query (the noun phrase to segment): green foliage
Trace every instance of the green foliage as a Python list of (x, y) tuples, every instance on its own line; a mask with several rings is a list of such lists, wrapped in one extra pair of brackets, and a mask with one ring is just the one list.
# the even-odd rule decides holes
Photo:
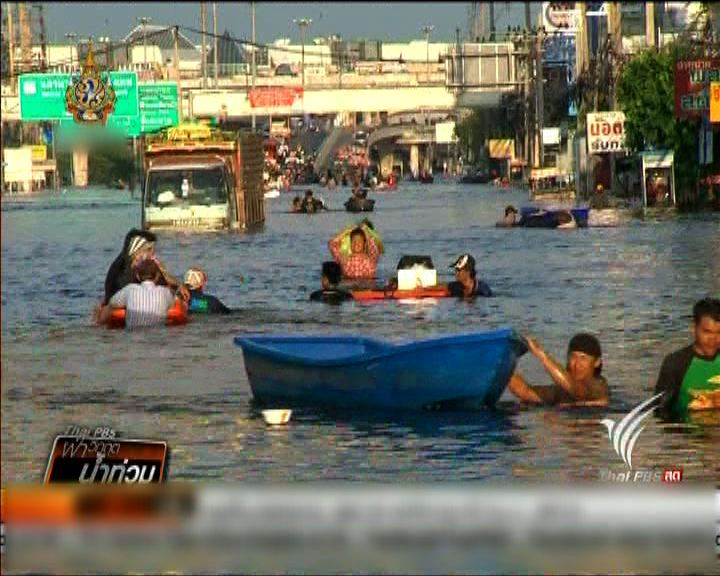
[(110, 185), (120, 180), (128, 182), (133, 174), (134, 164), (132, 150), (125, 142), (114, 144), (108, 144), (90, 152), (89, 161), (89, 183), (93, 184)]
[(476, 160), (482, 157), (484, 148), (488, 139), (501, 138), (514, 138), (514, 130), (508, 117), (508, 110), (496, 108), (479, 108), (473, 110), (471, 114), (456, 124), (455, 131), (461, 150), (470, 157)]
[(674, 65), (677, 60), (693, 56), (694, 48), (677, 41), (661, 51), (646, 50), (633, 57), (624, 67), (617, 86), (618, 104), (626, 116), (625, 128), (627, 145), (633, 152), (652, 148), (673, 150), (675, 155), (675, 175), (679, 202), (683, 204), (685, 198), (691, 195), (697, 181), (699, 168), (696, 155), (697, 121), (679, 120), (674, 117)]

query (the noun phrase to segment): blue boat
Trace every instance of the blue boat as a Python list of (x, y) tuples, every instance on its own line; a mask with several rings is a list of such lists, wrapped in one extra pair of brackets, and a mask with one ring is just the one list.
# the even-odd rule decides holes
[(555, 208), (547, 209), (534, 206), (525, 206), (521, 208), (521, 218), (517, 225), (532, 228), (556, 228), (563, 225), (566, 225), (574, 220), (577, 227), (584, 228), (588, 226), (589, 211), (589, 207), (567, 208)]
[(242, 348), (248, 378), (255, 400), (261, 404), (289, 408), (302, 405), (344, 408), (355, 407), (401, 409), (446, 408), (474, 408), (493, 405), (501, 395), (515, 369), (517, 361), (527, 350), (525, 342), (510, 328), (487, 332), (446, 336), (399, 344), (393, 344), (365, 337), (345, 336), (282, 336), (264, 335), (236, 337), (233, 342)]

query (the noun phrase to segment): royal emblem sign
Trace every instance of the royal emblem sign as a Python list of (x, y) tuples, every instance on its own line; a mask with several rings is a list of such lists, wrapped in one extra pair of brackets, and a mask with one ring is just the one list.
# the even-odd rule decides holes
[(108, 75), (102, 74), (95, 64), (91, 44), (87, 58), (80, 74), (73, 77), (65, 93), (66, 108), (73, 116), (76, 123), (87, 124), (87, 123), (105, 125), (110, 115), (114, 110), (116, 99), (116, 95)]

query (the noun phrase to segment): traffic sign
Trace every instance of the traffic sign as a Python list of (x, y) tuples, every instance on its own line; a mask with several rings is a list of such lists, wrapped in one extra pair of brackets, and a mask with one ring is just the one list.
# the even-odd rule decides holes
[[(72, 114), (66, 110), (65, 90), (71, 85), (71, 75), (62, 73), (51, 73), (47, 74), (22, 74), (19, 79), (20, 113), (22, 121), (39, 121), (72, 119)], [(109, 77), (116, 94), (116, 100), (115, 109), (109, 118), (129, 117), (138, 116), (138, 84), (136, 72), (119, 71), (110, 73)]]

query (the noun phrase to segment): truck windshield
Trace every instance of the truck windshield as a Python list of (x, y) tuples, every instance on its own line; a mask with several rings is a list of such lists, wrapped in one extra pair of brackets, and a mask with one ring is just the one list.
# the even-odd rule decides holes
[(146, 205), (156, 206), (207, 205), (226, 203), (228, 199), (226, 181), (223, 168), (218, 166), (210, 168), (197, 168), (177, 170), (157, 170), (149, 172), (146, 193)]

